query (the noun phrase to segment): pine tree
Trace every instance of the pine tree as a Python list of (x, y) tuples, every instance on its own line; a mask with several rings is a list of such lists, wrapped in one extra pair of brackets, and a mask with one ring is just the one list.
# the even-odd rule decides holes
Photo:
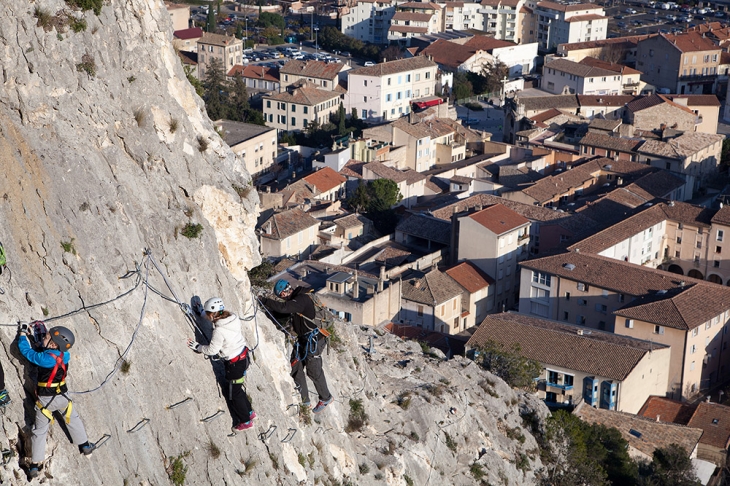
[(229, 119), (236, 121), (247, 121), (247, 113), (250, 108), (247, 90), (244, 79), (241, 74), (235, 76), (231, 90), (231, 101)]
[(357, 109), (353, 107), (351, 113), (351, 119), (353, 123), (353, 126), (358, 120), (358, 118)]
[(227, 116), (227, 94), (228, 84), (225, 77), (224, 67), (222, 61), (216, 58), (212, 58), (205, 73), (205, 78), (203, 82), (205, 93), (204, 99), (208, 116), (213, 120), (218, 120)]
[(208, 13), (206, 24), (206, 31), (210, 33), (211, 33), (215, 32), (216, 26), (216, 16), (214, 10), (215, 9), (209, 8)]
[(338, 111), (338, 131), (339, 135), (344, 135), (348, 132), (345, 124), (346, 114), (345, 109), (342, 103), (340, 103)]

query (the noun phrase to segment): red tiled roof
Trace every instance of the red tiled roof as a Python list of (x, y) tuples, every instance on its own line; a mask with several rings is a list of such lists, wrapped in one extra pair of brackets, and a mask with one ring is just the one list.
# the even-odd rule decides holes
[(173, 33), (174, 37), (183, 40), (194, 39), (202, 37), (203, 33), (202, 28), (196, 27), (186, 29), (178, 30)]
[(347, 177), (351, 177), (355, 178), (362, 179), (362, 173), (363, 167), (367, 162), (357, 161), (351, 158), (340, 171), (340, 175), (341, 174)]
[(495, 204), (480, 211), (471, 214), (469, 217), (489, 230), (497, 235), (500, 235), (524, 225), (529, 225), (530, 221), (516, 212), (500, 204)]
[(639, 71), (631, 68), (617, 63), (612, 63), (591, 57), (584, 57), (580, 62), (580, 64), (583, 64), (604, 69), (625, 75), (628, 74), (643, 74)]
[(278, 69), (257, 65), (235, 65), (227, 74), (228, 77), (233, 77), (240, 75), (245, 78), (254, 79), (259, 79), (279, 83), (279, 73)]
[(683, 425), (687, 425), (694, 411), (694, 406), (682, 402), (669, 399), (665, 397), (657, 396), (649, 396), (637, 415), (647, 418), (658, 421), (675, 423)]
[(700, 444), (706, 444), (719, 449), (726, 449), (730, 441), (730, 407), (715, 403), (700, 402), (697, 407), (694, 414), (688, 424), (688, 426), (702, 429), (704, 432), (700, 440)]
[(337, 77), (344, 65), (340, 63), (328, 63), (313, 60), (307, 61), (290, 60), (283, 66), (279, 70), (281, 74), (289, 74), (320, 79), (324, 79), (331, 80)]
[(496, 48), (509, 47), (517, 46), (515, 43), (486, 36), (480, 35), (476, 35), (468, 40), (464, 45), (475, 50), (481, 50), (489, 52)]
[(402, 20), (405, 21), (428, 22), (432, 19), (432, 14), (412, 12), (399, 11), (393, 15), (392, 20), (398, 21)]
[(494, 280), (468, 260), (464, 262), (459, 263), (446, 270), (446, 273), (455, 280), (470, 293), (474, 293), (482, 289), (494, 284)]
[(669, 95), (664, 96), (672, 101), (680, 99), (680, 100), (685, 99), (687, 100), (687, 106), (715, 106), (720, 107), (721, 105), (716, 95), (708, 94), (710, 95), (682, 95), (673, 94)]
[(448, 67), (457, 68), (474, 55), (474, 50), (467, 46), (458, 44), (442, 39), (438, 39), (420, 52), (419, 55), (427, 56), (431, 56), (434, 62)]
[(322, 193), (324, 193), (345, 183), (347, 179), (330, 167), (325, 167), (317, 171), (304, 177), (305, 180), (313, 185)]
[(671, 45), (683, 53), (689, 52), (710, 51), (721, 51), (721, 48), (715, 44), (712, 40), (695, 31), (677, 34), (658, 34), (658, 36), (666, 40)]

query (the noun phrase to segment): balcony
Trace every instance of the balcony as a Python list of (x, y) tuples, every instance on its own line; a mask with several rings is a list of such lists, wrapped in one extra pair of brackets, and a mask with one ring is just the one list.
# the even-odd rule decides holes
[(710, 82), (714, 82), (717, 78), (717, 74), (711, 74), (713, 75), (705, 74), (706, 75), (698, 74), (692, 75), (682, 75), (677, 77), (680, 82), (701, 82), (705, 83)]
[(562, 395), (566, 395), (566, 392), (570, 392), (570, 395), (572, 395), (573, 385), (566, 385), (553, 383), (549, 382), (544, 378), (535, 378), (536, 385), (538, 390), (543, 391), (558, 393)]

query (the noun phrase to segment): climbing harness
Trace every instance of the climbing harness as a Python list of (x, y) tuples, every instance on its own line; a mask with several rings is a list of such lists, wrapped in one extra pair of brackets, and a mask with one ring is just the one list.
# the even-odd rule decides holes
[[(325, 334), (324, 330), (316, 328), (308, 333), (307, 334), (306, 343), (302, 346), (298, 339), (295, 343), (296, 354), (294, 359), (291, 363), (292, 368), (300, 361), (305, 361), (309, 355), (316, 355), (319, 344), (319, 336), (323, 336), (325, 339), (325, 347), (327, 344), (326, 340), (330, 333)], [(300, 347), (304, 347), (304, 355), (300, 354)]]
[[(52, 412), (46, 407), (51, 405), (52, 401), (59, 395), (54, 395), (51, 399), (46, 406), (38, 399), (35, 404), (38, 408), (41, 413), (52, 423), (54, 422), (54, 417)], [(69, 401), (67, 406), (63, 413), (66, 425), (70, 423), (73, 406), (72, 401), (64, 394), (60, 394)]]
[(128, 430), (127, 429), (127, 433), (135, 433), (137, 432), (146, 426), (150, 421), (151, 420), (147, 418), (143, 418), (140, 422), (138, 422), (135, 426)]
[(187, 397), (183, 400), (173, 404), (166, 407), (167, 410), (172, 410), (182, 405), (191, 401), (192, 401), (192, 397)]
[(244, 347), (243, 351), (238, 355), (228, 360), (231, 363), (235, 363), (239, 361), (240, 360), (246, 359), (248, 355), (249, 349), (248, 347)]

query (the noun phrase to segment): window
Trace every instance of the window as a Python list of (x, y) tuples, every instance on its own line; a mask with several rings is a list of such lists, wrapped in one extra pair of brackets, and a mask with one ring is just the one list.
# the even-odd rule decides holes
[(585, 299), (578, 299), (578, 305), (581, 306), (587, 306), (587, 300)]
[[(695, 361), (692, 361), (690, 364), (690, 371), (693, 371), (695, 368)], [(692, 386), (694, 389), (694, 384)], [(695, 389), (691, 390), (694, 391), (694, 390)]]
[(602, 289), (602, 297), (607, 298), (608, 298), (609, 293), (608, 292), (608, 291), (604, 289), (603, 291)]
[(271, 101), (269, 100), (268, 99), (266, 103), (267, 107), (267, 108), (271, 108)]
[(552, 371), (548, 370), (547, 375), (547, 379), (548, 383), (554, 384), (558, 384), (559, 382), (559, 375), (556, 371)]
[(297, 118), (293, 117), (291, 119), (291, 124), (292, 126), (296, 126), (296, 119)]
[(570, 294), (571, 293), (567, 292), (566, 291), (565, 296), (566, 301), (569, 301), (570, 299)]
[(694, 328), (692, 331), (692, 336), (695, 337), (697, 336), (699, 332), (699, 328)]
[(386, 102), (391, 102), (392, 100), (392, 94), (387, 94), (386, 97)]
[(291, 112), (296, 112), (296, 105), (291, 105)]
[(530, 309), (531, 314), (536, 315), (542, 317), (548, 317), (549, 308), (547, 305), (537, 302), (531, 300), (531, 311)]
[(397, 92), (396, 97), (397, 101), (398, 100), (402, 99), (402, 94), (401, 92)]
[(411, 82), (411, 74), (407, 74), (406, 77), (406, 82)]
[(425, 75), (425, 79), (429, 79), (431, 78), (431, 74), (430, 72), (426, 72)]
[(676, 240), (677, 244), (681, 244), (682, 243), (682, 239), (681, 237), (677, 237)]
[(303, 126), (305, 129), (308, 125), (308, 121), (309, 120), (305, 119), (303, 121)]
[(690, 354), (694, 354), (696, 351), (696, 345), (693, 344), (690, 348)]
[(715, 253), (721, 253), (722, 247), (720, 246), (716, 246)]
[(655, 325), (654, 328), (654, 334), (664, 335), (664, 327), (659, 325)]
[(415, 81), (420, 81), (420, 73), (416, 73), (415, 76)]
[(625, 327), (631, 329), (634, 327), (634, 321), (631, 319), (625, 319)]
[(578, 282), (577, 285), (577, 289), (580, 291), (587, 292), (589, 288), (590, 287), (586, 284), (581, 282)]
[(367, 96), (364, 96), (363, 98), (363, 102), (367, 102)]
[(361, 117), (364, 119), (368, 118), (367, 117), (367, 110), (365, 109), (363, 109), (361, 113)]
[(578, 325), (584, 325), (586, 324), (586, 320), (585, 316), (580, 315), (577, 317), (577, 321), (576, 321)]
[(603, 304), (595, 304), (595, 310), (602, 313), (606, 313), (607, 311), (607, 306)]
[(387, 85), (390, 86), (391, 84), (391, 78), (387, 78)]
[(618, 301), (621, 303), (623, 303), (625, 299), (625, 298), (624, 294), (618, 294)]
[(716, 240), (720, 242), (724, 241), (723, 240), (724, 235), (724, 231), (722, 230), (718, 230), (717, 233)]
[(568, 321), (569, 319), (569, 312), (565, 311), (564, 310), (563, 316), (563, 320)]
[(417, 315), (420, 316), (418, 317), (423, 316), (423, 307), (422, 305), (418, 305), (417, 308)]

